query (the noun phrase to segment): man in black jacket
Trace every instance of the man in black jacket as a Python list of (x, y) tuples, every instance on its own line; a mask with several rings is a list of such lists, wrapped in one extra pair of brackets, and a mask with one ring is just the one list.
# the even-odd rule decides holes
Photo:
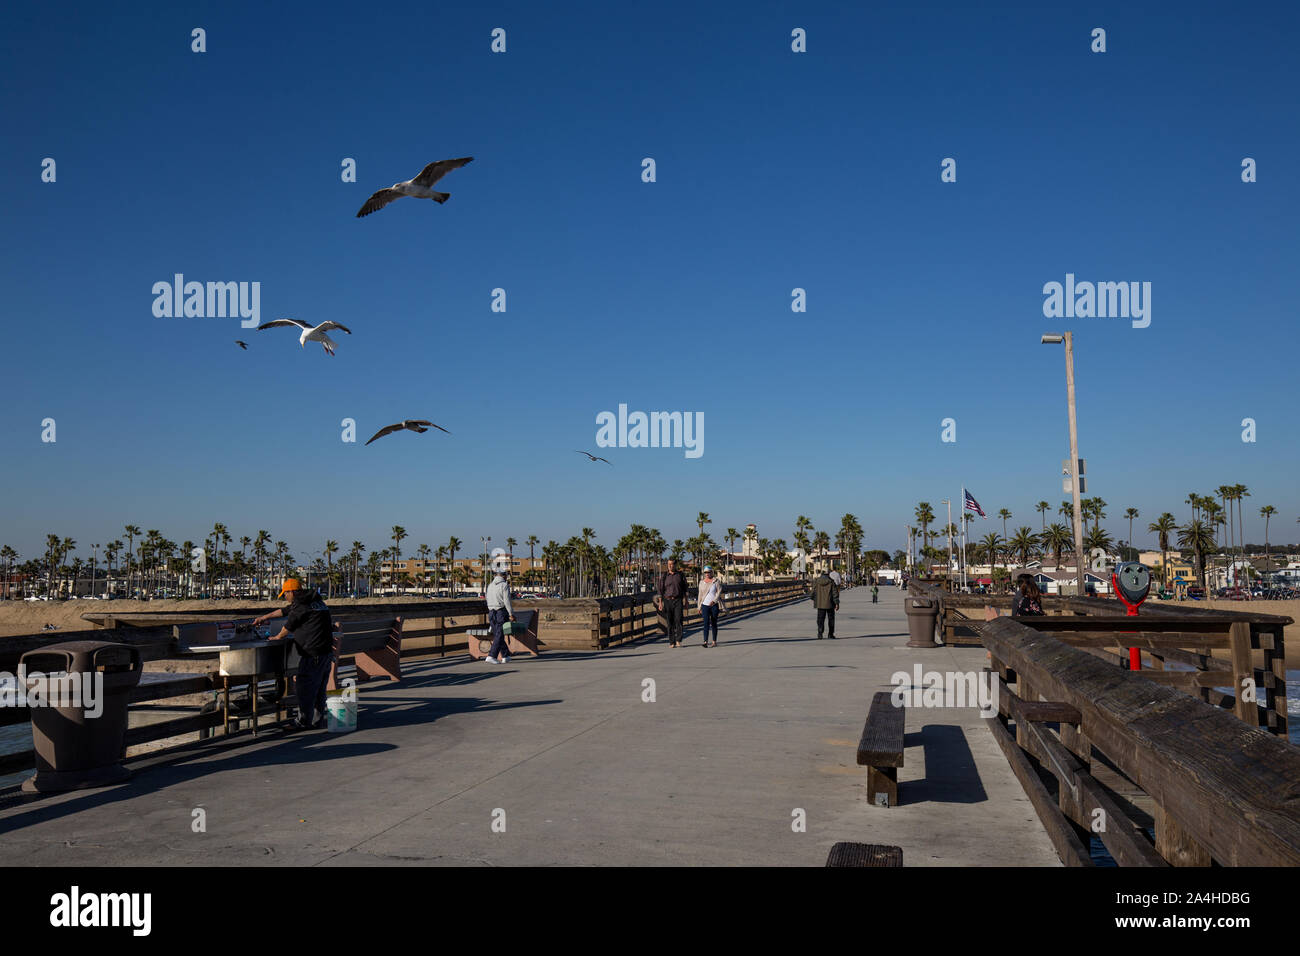
[(667, 616), (667, 630), (670, 647), (675, 648), (682, 642), (683, 620), (687, 607), (688, 588), (685, 575), (677, 569), (675, 559), (669, 559), (667, 572), (661, 575), (657, 583), (656, 605), (658, 610)]
[(334, 628), (330, 612), (317, 591), (305, 591), (296, 578), (285, 579), (280, 596), (289, 595), (291, 602), (288, 606), (255, 619), (254, 625), (259, 626), (271, 618), (283, 617), (287, 620), (279, 633), (271, 636), (272, 641), (291, 636), (301, 655), (296, 678), (299, 716), (292, 726), (296, 729), (322, 729), (326, 724), (327, 684), (333, 662)]

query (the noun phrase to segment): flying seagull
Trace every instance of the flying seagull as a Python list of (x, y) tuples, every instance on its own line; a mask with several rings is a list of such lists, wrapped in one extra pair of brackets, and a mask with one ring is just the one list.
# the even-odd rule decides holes
[(611, 465), (613, 464), (603, 457), (594, 456), (587, 452), (579, 450), (574, 450), (578, 453), (586, 455), (591, 461), (602, 461)]
[(351, 335), (350, 330), (341, 324), (331, 321), (327, 321), (313, 327), (300, 319), (275, 319), (257, 326), (257, 331), (280, 326), (292, 326), (302, 330), (300, 337), (300, 344), (303, 348), (308, 341), (320, 342), (326, 353), (333, 356), (336, 343), (325, 333), (337, 329)]
[(382, 437), (401, 430), (408, 430), (424, 434), (431, 426), (450, 434), (448, 430), (428, 420), (404, 420), (403, 422), (392, 424), (380, 429), (376, 434), (365, 443), (367, 445)]
[(368, 215), (382, 208), (393, 201), (404, 196), (416, 198), (432, 199), (440, 204), (447, 200), (451, 194), (435, 191), (431, 187), (450, 171), (461, 167), (472, 161), (473, 157), (464, 157), (433, 162), (429, 164), (414, 178), (377, 191), (368, 198), (356, 215), (360, 218)]
[(235, 344), (237, 344), (242, 350), (247, 350), (248, 346), (244, 341), (240, 340), (235, 340)]

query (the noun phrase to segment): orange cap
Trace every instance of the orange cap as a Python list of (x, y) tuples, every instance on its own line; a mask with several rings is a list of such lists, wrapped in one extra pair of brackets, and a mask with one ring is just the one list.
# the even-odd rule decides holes
[(295, 578), (287, 578), (284, 582), (282, 589), (278, 597), (282, 597), (288, 592), (299, 590), (301, 587), (299, 580)]

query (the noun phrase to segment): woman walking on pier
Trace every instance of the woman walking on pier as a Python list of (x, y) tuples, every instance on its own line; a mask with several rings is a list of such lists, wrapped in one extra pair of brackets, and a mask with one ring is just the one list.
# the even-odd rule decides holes
[[(703, 625), (703, 641), (705, 647), (715, 647), (717, 642), (718, 626), (718, 617), (721, 609), (722, 585), (710, 566), (705, 566), (699, 586), (697, 598)], [(708, 638), (712, 627), (713, 639)]]

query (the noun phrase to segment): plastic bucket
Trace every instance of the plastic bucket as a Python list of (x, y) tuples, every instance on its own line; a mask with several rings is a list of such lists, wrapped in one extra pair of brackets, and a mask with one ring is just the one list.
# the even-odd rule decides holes
[(345, 693), (342, 689), (327, 692), (326, 711), (328, 732), (337, 733), (353, 732), (357, 727), (357, 702), (354, 694), (345, 697)]

